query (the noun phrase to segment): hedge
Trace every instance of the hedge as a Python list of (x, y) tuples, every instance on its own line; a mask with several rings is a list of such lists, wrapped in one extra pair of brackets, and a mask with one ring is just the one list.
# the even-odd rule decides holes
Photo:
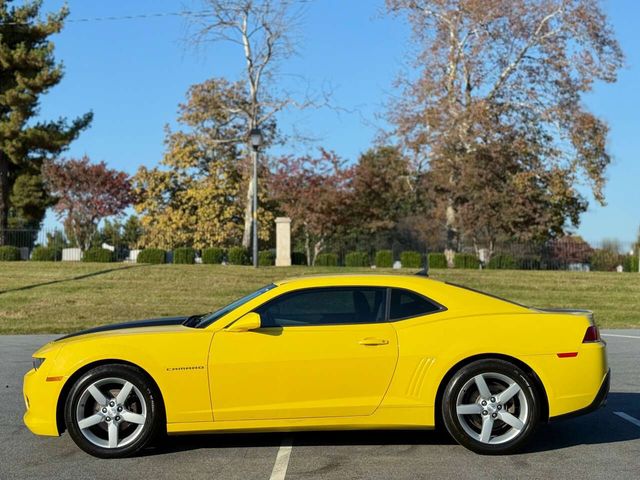
[(0, 246), (0, 261), (20, 261), (20, 252), (18, 248), (14, 246)]
[(345, 259), (345, 266), (350, 267), (370, 267), (369, 257), (367, 252), (359, 251), (353, 251), (355, 252), (350, 252), (346, 254)]
[(258, 255), (258, 264), (261, 266), (271, 266), (275, 265), (275, 254), (273, 251), (269, 250), (264, 250), (266, 251), (260, 251)]
[(293, 265), (307, 265), (307, 257), (305, 253), (301, 252), (297, 252), (293, 251), (291, 256), (292, 264)]
[(383, 268), (389, 268), (393, 266), (393, 254), (391, 250), (381, 250), (376, 252), (375, 259), (375, 263), (376, 267)]
[(228, 263), (234, 265), (249, 265), (249, 253), (247, 249), (243, 247), (231, 247), (228, 251)]
[(194, 249), (190, 247), (180, 247), (182, 248), (177, 248), (173, 250), (173, 264), (195, 264), (195, 259), (196, 253)]
[(31, 257), (31, 261), (56, 261), (61, 260), (61, 250), (57, 248), (51, 247), (40, 246), (36, 246), (32, 252)]
[(447, 259), (444, 253), (438, 253), (434, 252), (428, 254), (428, 260), (429, 268), (443, 269), (448, 267)]
[(400, 260), (402, 267), (407, 268), (419, 268), (423, 266), (423, 257), (421, 253), (416, 251), (403, 251), (400, 256)]
[(92, 247), (84, 252), (82, 258), (82, 262), (105, 263), (113, 262), (114, 260), (112, 251), (98, 247)]
[(471, 254), (463, 253), (456, 253), (454, 260), (454, 267), (462, 269), (479, 269), (480, 263), (478, 259), (475, 255)]
[(162, 249), (152, 248), (148, 248), (139, 252), (136, 261), (137, 263), (158, 264), (162, 264), (166, 263), (166, 251)]
[[(519, 266), (517, 261), (512, 255), (499, 253), (492, 256), (487, 265), (487, 268), (492, 269), (515, 269)], [(524, 267), (524, 258), (522, 261)]]
[(210, 247), (212, 248), (207, 248), (202, 251), (202, 262), (205, 264), (221, 264), (224, 259), (224, 249), (217, 247)]
[(338, 266), (338, 258), (337, 254), (331, 253), (321, 253), (316, 256), (315, 261), (315, 266)]

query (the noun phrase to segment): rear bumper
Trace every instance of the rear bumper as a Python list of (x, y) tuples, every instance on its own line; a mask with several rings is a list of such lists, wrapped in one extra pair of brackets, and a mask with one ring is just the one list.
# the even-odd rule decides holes
[(548, 420), (553, 421), (566, 419), (588, 414), (606, 405), (606, 401), (610, 388), (610, 383), (611, 371), (609, 369), (595, 397), (590, 405), (575, 411), (552, 417)]

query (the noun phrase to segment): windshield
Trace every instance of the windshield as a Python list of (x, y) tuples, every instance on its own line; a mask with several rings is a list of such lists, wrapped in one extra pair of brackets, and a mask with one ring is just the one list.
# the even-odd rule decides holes
[(195, 328), (204, 328), (216, 321), (228, 313), (243, 305), (251, 300), (276, 287), (276, 284), (270, 284), (259, 289), (229, 304), (214, 312), (204, 315), (195, 326)]

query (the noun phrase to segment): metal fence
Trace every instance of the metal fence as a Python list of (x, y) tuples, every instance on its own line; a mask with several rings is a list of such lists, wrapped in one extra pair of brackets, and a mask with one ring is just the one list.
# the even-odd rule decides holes
[[(498, 242), (491, 249), (468, 245), (461, 245), (453, 257), (445, 258), (443, 245), (434, 245), (406, 236), (378, 234), (374, 235), (339, 235), (324, 242), (321, 253), (331, 255), (338, 266), (350, 265), (349, 256), (356, 251), (364, 266), (374, 266), (381, 257), (377, 252), (386, 251), (387, 264), (390, 255), (393, 264), (405, 257), (406, 252), (412, 252), (412, 266), (416, 265), (416, 257), (420, 258), (420, 267), (429, 262), (431, 268), (440, 268), (449, 263), (458, 268), (514, 269), (531, 270), (612, 271), (639, 271), (637, 245), (613, 241), (604, 241), (594, 245), (562, 239), (540, 243)], [(21, 260), (33, 260), (35, 248), (42, 246), (56, 253), (49, 259), (57, 261), (80, 261), (84, 253), (70, 242), (59, 229), (11, 229), (0, 232), (0, 239), (4, 244), (19, 248)], [(101, 237), (92, 246), (111, 250), (111, 260), (135, 262), (138, 251), (135, 245), (130, 245), (122, 241)], [(294, 236), (292, 256), (294, 264), (307, 265), (307, 255), (303, 239)], [(262, 250), (274, 250), (272, 244), (263, 244)], [(171, 247), (166, 258), (171, 261)], [(197, 251), (198, 258), (201, 252)]]

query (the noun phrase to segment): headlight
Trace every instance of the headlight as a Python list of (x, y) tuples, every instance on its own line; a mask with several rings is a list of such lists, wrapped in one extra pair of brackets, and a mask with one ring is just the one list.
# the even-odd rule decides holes
[(45, 359), (45, 358), (32, 357), (33, 364), (33, 368), (36, 370), (44, 363)]

